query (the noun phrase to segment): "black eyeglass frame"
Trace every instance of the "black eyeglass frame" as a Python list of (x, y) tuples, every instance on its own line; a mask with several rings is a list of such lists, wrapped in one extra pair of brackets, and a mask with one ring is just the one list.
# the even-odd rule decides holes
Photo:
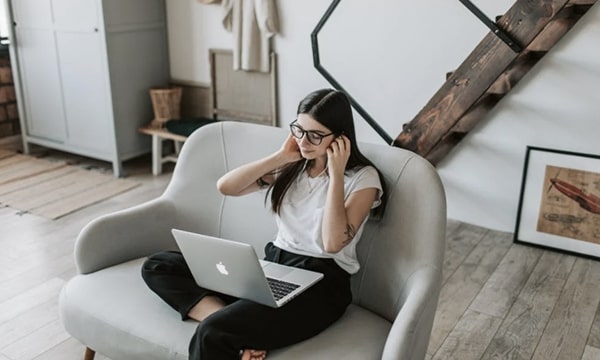
[[(317, 146), (321, 144), (324, 138), (336, 134), (333, 132), (326, 134), (321, 134), (313, 130), (304, 130), (301, 126), (297, 124), (297, 120), (294, 120), (289, 124), (291, 135), (298, 139), (302, 139), (305, 135), (309, 134), (318, 136), (318, 141), (316, 144), (314, 139), (309, 136), (307, 138), (308, 142), (313, 145)], [(297, 129), (301, 134), (301, 136), (297, 136), (294, 129)]]

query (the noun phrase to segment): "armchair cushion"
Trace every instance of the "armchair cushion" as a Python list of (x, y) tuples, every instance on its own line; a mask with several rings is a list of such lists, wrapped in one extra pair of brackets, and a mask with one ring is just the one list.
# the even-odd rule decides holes
[[(103, 349), (103, 354), (113, 359), (174, 359), (183, 360), (187, 359), (188, 344), (198, 323), (192, 320), (181, 321), (180, 315), (171, 309), (149, 289), (138, 274), (144, 259), (140, 258), (93, 273), (76, 277), (66, 285), (61, 294), (61, 318), (70, 320), (65, 323), (68, 333), (78, 334), (91, 349)], [(391, 323), (367, 310), (355, 305), (351, 305), (342, 319), (316, 337), (282, 350), (269, 352), (269, 359), (298, 359), (306, 356), (311, 359), (330, 359), (334, 356), (346, 359), (380, 359), (384, 344), (391, 327)], [(329, 344), (336, 344), (336, 353), (331, 353)], [(97, 336), (98, 332), (111, 336)]]

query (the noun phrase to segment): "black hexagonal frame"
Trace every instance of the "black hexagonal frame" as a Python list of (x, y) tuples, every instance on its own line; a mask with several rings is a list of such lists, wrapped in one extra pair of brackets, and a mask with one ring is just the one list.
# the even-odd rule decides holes
[(320, 61), (318, 41), (318, 34), (325, 24), (341, 0), (333, 0), (332, 2), (314, 29), (311, 34), (311, 39), (313, 59), (313, 64), (316, 70), (337, 90), (343, 91), (348, 97), (352, 106), (365, 120), (384, 140), (388, 144), (393, 145), (393, 139), (385, 131), (367, 112), (341, 85), (321, 64)]

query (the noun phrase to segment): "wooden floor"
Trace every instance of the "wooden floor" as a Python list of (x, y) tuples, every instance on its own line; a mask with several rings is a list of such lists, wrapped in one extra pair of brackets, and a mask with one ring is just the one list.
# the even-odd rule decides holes
[[(566, 359), (600, 359), (600, 281), (600, 262), (514, 244), (510, 233), (500, 232), (449, 220), (443, 283), (427, 359)], [(171, 173), (169, 167), (161, 176), (151, 177), (150, 157), (125, 163), (125, 170), (131, 178), (143, 182), (137, 188), (54, 221), (28, 214), (19, 215), (15, 209), (0, 207), (0, 296), (0, 360), (68, 360), (82, 359), (84, 347), (66, 333), (61, 325), (57, 311), (59, 290), (75, 272), (72, 255), (75, 238), (83, 226), (97, 216), (140, 203), (158, 196), (166, 186)], [(99, 353), (95, 359), (107, 360)], [(110, 170), (110, 164), (100, 164)]]
[(443, 285), (428, 352), (428, 359), (528, 359), (543, 360), (558, 359), (571, 360), (583, 359), (587, 360), (600, 359), (600, 262), (512, 243), (512, 233), (495, 231), (450, 220), (448, 225), (443, 277)]

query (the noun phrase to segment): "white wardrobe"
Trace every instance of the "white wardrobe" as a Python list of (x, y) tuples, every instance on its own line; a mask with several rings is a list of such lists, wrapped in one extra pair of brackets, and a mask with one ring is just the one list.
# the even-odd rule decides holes
[(164, 0), (10, 0), (13, 21), (11, 46), (18, 65), (18, 99), (25, 152), (29, 152), (29, 144), (35, 144), (112, 162), (115, 176), (122, 176), (122, 161), (150, 151), (150, 144), (146, 137), (138, 133), (137, 128), (152, 120), (152, 107), (148, 92), (151, 86), (167, 85), (169, 78), (169, 72), (165, 6)]

